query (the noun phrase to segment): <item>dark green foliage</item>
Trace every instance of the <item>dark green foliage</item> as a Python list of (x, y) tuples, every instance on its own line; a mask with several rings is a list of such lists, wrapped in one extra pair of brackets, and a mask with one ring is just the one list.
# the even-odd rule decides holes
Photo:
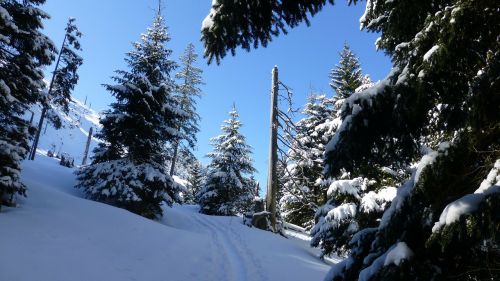
[(233, 215), (248, 211), (254, 198), (254, 188), (253, 184), (249, 184), (250, 180), (245, 175), (255, 172), (252, 162), (251, 155), (251, 148), (246, 142), (245, 138), (239, 131), (241, 124), (237, 117), (239, 117), (235, 107), (230, 113), (231, 118), (225, 121), (222, 127), (223, 135), (218, 136), (211, 139), (214, 148), (213, 152), (207, 154), (212, 160), (208, 168), (208, 172), (205, 184), (201, 190), (197, 195), (197, 199), (200, 205), (200, 212), (205, 214), (214, 215)]
[[(294, 28), (302, 22), (305, 22), (309, 25), (308, 17), (313, 16), (318, 12), (328, 3), (333, 4), (334, 0), (278, 0), (280, 1), (270, 0), (257, 1), (249, 0), (241, 0), (237, 1), (229, 0), (217, 0), (210, 13), (204, 21), (204, 27), (202, 30), (202, 39), (205, 45), (205, 55), (208, 59), (209, 63), (215, 58), (218, 64), (229, 50), (234, 56), (237, 47), (239, 46), (249, 51), (252, 47), (256, 48), (260, 45), (266, 47), (273, 37), (282, 33), (287, 34), (287, 26)], [(210, 21), (214, 23), (211, 25), (206, 25)]]
[(302, 113), (306, 116), (295, 124), (295, 135), (289, 137), (291, 146), (287, 154), (287, 166), (283, 171), (283, 185), (281, 186), (283, 194), (280, 198), (280, 212), (284, 220), (290, 223), (298, 225), (302, 227), (311, 228), (316, 210), (319, 206), (325, 202), (325, 191), (322, 185), (323, 159), (324, 147), (331, 137), (334, 131), (331, 124), (334, 117), (334, 99), (326, 97), (325, 95), (310, 95)]
[(343, 99), (353, 94), (359, 86), (363, 85), (361, 69), (358, 59), (352, 51), (347, 43), (344, 43), (343, 49), (340, 53), (340, 60), (338, 65), (333, 69), (331, 71), (329, 76), (330, 80), (330, 85), (335, 92), (338, 97)]
[(70, 18), (65, 29), (65, 40), (60, 51), (60, 57), (59, 66), (53, 78), (51, 91), (49, 98), (51, 104), (61, 109), (65, 113), (69, 113), (69, 103), (71, 100), (71, 92), (77, 84), (79, 77), (77, 73), (78, 68), (82, 65), (83, 59), (75, 51), (81, 51), (79, 40), (82, 34), (76, 26), (74, 18)]
[(180, 103), (183, 109), (188, 115), (188, 117), (181, 128), (185, 137), (191, 148), (196, 144), (196, 133), (199, 132), (199, 128), (198, 124), (200, 117), (196, 111), (197, 99), (201, 97), (202, 93), (200, 86), (204, 84), (202, 78), (203, 71), (196, 66), (198, 55), (196, 54), (194, 45), (191, 42), (186, 48), (183, 54), (180, 58), (181, 64), (180, 70), (175, 76), (179, 81), (176, 92), (178, 91)]
[(112, 93), (117, 99), (101, 120), (103, 128), (97, 136), (104, 140), (96, 149), (92, 164), (77, 172), (79, 182), (77, 187), (83, 188), (90, 198), (112, 204), (149, 218), (154, 218), (162, 215), (161, 202), (170, 205), (181, 200), (180, 193), (183, 189), (173, 181), (166, 171), (165, 162), (166, 141), (174, 142), (184, 138), (178, 129), (187, 116), (182, 110), (178, 100), (173, 94), (174, 84), (169, 74), (175, 67), (175, 63), (168, 58), (172, 51), (164, 46), (170, 39), (161, 16), (157, 15), (152, 25), (142, 37), (141, 42), (134, 43), (134, 50), (126, 56), (130, 71), (117, 71), (117, 76), (113, 77), (118, 85), (105, 85), (106, 89)]
[(189, 168), (187, 180), (189, 186), (188, 187), (188, 191), (186, 196), (184, 196), (188, 199), (184, 201), (186, 202), (191, 203), (197, 203), (196, 199), (196, 195), (201, 189), (203, 185), (205, 176), (204, 173), (204, 169), (202, 165), (199, 161), (197, 161), (197, 160), (193, 162)]
[[(499, 5), (497, 1), (483, 0), (403, 1), (367, 1), (367, 9), (361, 20), (362, 28), (381, 34), (376, 46), (392, 57), (394, 68), (386, 79), (371, 89), (347, 98), (342, 113), (343, 124), (327, 147), (326, 154), (326, 171), (331, 177), (339, 176), (343, 170), (359, 175), (373, 167), (389, 167), (402, 168), (422, 158), (416, 172), (400, 189), (398, 196), (384, 215), (379, 227), (370, 231), (351, 244), (351, 255), (348, 260), (335, 266), (328, 276), (327, 280), (387, 280), (499, 280), (498, 233), (498, 187), (494, 180), (486, 193), (474, 193), (500, 157), (500, 53), (499, 32), (500, 28)], [(238, 45), (244, 46), (241, 36), (248, 40), (256, 40), (252, 33), (237, 32), (229, 40), (221, 35), (219, 42), (208, 36), (225, 33), (215, 28), (204, 30), (204, 39), (207, 46), (207, 56), (219, 58)], [(462, 214), (458, 220), (433, 229), (448, 204), (472, 195), (476, 202), (473, 209)], [(404, 258), (399, 265), (391, 264), (384, 265), (384, 256), (398, 242), (405, 242), (414, 254)], [(255, 24), (246, 17), (235, 28), (251, 26), (271, 26), (272, 17), (268, 16), (265, 21)], [(215, 10), (216, 15), (230, 19), (236, 10), (229, 5), (228, 11)], [(272, 7), (258, 13), (272, 15)]]
[(20, 163), (27, 156), (29, 149), (29, 139), (34, 132), (34, 128), (30, 127), (29, 122), (23, 119), (23, 115), (33, 105), (39, 103), (47, 103), (41, 91), (44, 87), (42, 67), (49, 65), (54, 59), (55, 47), (49, 38), (40, 32), (43, 20), (50, 17), (37, 7), (46, 1), (41, 0), (33, 1), (23, 1), (5, 0), (0, 2), (0, 54), (0, 207), (4, 201), (11, 201), (13, 194), (25, 195), (26, 187), (20, 182)]

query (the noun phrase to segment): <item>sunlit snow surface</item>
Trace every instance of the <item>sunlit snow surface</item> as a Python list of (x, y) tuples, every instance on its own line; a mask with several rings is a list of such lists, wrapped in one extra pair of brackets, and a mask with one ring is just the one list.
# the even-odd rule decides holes
[(182, 206), (166, 207), (163, 219), (156, 221), (147, 220), (124, 210), (80, 198), (84, 195), (78, 190), (73, 188), (75, 181), (73, 170), (59, 166), (56, 160), (38, 154), (36, 161), (24, 161), (22, 178), (29, 190), (28, 198), (18, 200), (19, 208), (3, 208), (0, 214), (0, 239), (1, 243), (0, 260), (0, 280), (16, 281), (48, 280), (52, 281), (129, 280), (322, 280), (330, 266), (320, 261), (308, 246), (308, 242), (290, 235), (289, 239), (270, 233), (244, 226), (240, 217), (213, 217), (197, 214), (197, 206)]

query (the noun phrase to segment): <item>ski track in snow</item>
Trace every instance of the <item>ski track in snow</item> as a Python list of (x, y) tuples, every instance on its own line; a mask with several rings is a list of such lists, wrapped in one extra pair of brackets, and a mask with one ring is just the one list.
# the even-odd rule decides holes
[[(210, 220), (212, 219), (205, 215), (195, 213), (191, 216), (195, 222), (200, 225), (200, 230), (206, 232), (207, 229), (210, 233), (212, 244), (211, 249), (215, 257), (211, 260), (214, 264), (213, 268), (221, 269), (215, 273), (216, 280), (244, 280), (267, 281), (268, 279), (264, 275), (262, 266), (240, 235), (232, 228), (232, 223), (228, 224), (223, 223), (217, 224)], [(226, 267), (230, 265), (229, 269)]]

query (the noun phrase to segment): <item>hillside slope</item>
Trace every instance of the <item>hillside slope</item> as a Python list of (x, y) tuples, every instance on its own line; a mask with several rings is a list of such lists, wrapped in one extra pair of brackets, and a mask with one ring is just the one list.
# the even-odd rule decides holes
[[(70, 110), (68, 115), (63, 114), (57, 110), (56, 111), (63, 121), (63, 128), (57, 130), (45, 121), (41, 133), (38, 147), (38, 151), (44, 153), (52, 148), (56, 154), (67, 153), (75, 159), (75, 164), (81, 164), (90, 128), (93, 127), (93, 135), (102, 127), (99, 122), (100, 114), (72, 96), (72, 100), (69, 106)], [(31, 109), (34, 113), (34, 119), (33, 123), (36, 125), (39, 119), (41, 110), (38, 106)], [(94, 137), (91, 141), (89, 152), (89, 156), (100, 141)], [(26, 116), (27, 119), (32, 116)]]
[(277, 235), (244, 226), (239, 217), (211, 217), (197, 213), (197, 206), (177, 206), (166, 208), (164, 218), (159, 222), (148, 220), (121, 209), (83, 199), (79, 190), (74, 189), (75, 180), (73, 170), (59, 166), (56, 160), (38, 154), (36, 161), (24, 161), (22, 177), (29, 189), (29, 198), (19, 200), (19, 208), (5, 208), (0, 215), (0, 240), (2, 244), (0, 255), (0, 280), (17, 281), (46, 280), (56, 281), (123, 280), (321, 280), (330, 268), (292, 238), (286, 239)]

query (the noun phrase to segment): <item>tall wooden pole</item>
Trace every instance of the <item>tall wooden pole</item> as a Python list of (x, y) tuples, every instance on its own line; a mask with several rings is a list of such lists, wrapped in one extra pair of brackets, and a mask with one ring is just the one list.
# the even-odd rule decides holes
[(88, 155), (90, 144), (93, 132), (93, 127), (90, 127), (90, 128), (86, 145), (82, 162), (81, 166), (86, 165), (86, 163)]
[[(29, 160), (34, 160), (36, 154), (36, 150), (38, 145), (39, 140), (41, 131), (42, 131), (44, 119), (48, 109), (48, 105), (43, 107), (38, 125), (38, 129), (36, 133)], [(52, 90), (54, 81), (57, 74), (58, 69), (61, 57), (64, 49), (65, 43), (67, 39), (67, 32), (64, 37), (61, 49), (57, 60), (52, 78), (49, 86), (48, 93), (48, 99), (50, 99), (50, 97)]]
[(277, 149), (278, 111), (278, 69), (276, 65), (272, 71), (272, 82), (271, 103), (270, 136), (269, 158), (268, 177), (267, 189), (266, 202), (266, 208), (271, 214), (271, 221), (274, 231), (276, 231), (276, 213), (277, 179)]

